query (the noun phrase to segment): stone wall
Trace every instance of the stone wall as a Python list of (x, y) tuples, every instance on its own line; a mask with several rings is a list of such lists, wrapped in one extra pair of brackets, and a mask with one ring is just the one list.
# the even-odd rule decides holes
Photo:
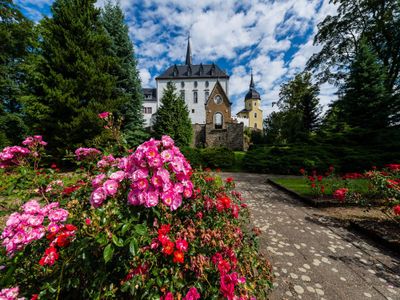
[(226, 123), (225, 129), (215, 129), (213, 124), (193, 124), (194, 136), (192, 146), (201, 147), (225, 147), (232, 150), (236, 150), (241, 151), (246, 150), (243, 131), (244, 128), (242, 123), (238, 124), (234, 123)]

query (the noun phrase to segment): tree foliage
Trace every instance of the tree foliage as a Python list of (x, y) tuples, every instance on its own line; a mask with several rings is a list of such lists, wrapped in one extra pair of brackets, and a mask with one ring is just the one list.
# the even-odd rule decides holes
[(53, 148), (57, 147), (60, 154), (66, 149), (73, 149), (83, 144), (89, 145), (102, 134), (102, 126), (97, 114), (103, 111), (118, 112), (122, 106), (126, 104), (127, 98), (117, 89), (117, 77), (113, 74), (120, 66), (117, 58), (111, 54), (111, 41), (100, 21), (100, 10), (94, 7), (96, 0), (56, 0), (52, 6), (52, 17), (43, 19), (40, 25), (41, 32), (40, 43), (40, 54), (34, 67), (35, 71), (32, 75), (34, 83), (31, 96), (26, 97), (27, 114), (32, 122), (33, 128), (44, 135), (45, 139), (49, 141), (49, 147)]
[(314, 45), (322, 45), (321, 51), (311, 57), (307, 64), (308, 68), (317, 71), (319, 78), (324, 82), (330, 80), (336, 83), (341, 83), (346, 77), (347, 72), (350, 65), (355, 58), (360, 48), (360, 39), (363, 38), (371, 46), (371, 50), (376, 54), (378, 59), (383, 65), (386, 72), (385, 82), (385, 86), (391, 94), (399, 93), (400, 85), (400, 2), (397, 0), (389, 0), (385, 1), (377, 0), (330, 0), (330, 2), (338, 6), (337, 15), (332, 16), (328, 15), (318, 26), (318, 32), (314, 39)]
[(310, 133), (316, 130), (320, 122), (320, 117), (321, 109), (318, 98), (319, 90), (318, 85), (312, 83), (310, 73), (301, 73), (296, 75), (294, 79), (282, 85), (280, 91), (278, 105), (280, 112), (272, 114), (265, 122), (267, 135), (267, 139), (273, 140), (277, 139), (278, 143), (293, 142), (300, 141), (308, 137)]
[(376, 56), (367, 44), (363, 40), (360, 44), (358, 52), (350, 68), (349, 75), (344, 84), (340, 90), (340, 97), (337, 103), (338, 108), (340, 112), (338, 122), (343, 121), (352, 127), (357, 127), (365, 129), (381, 129), (387, 127), (390, 123), (390, 118), (393, 113), (392, 100), (390, 95), (385, 87), (386, 73), (383, 66), (379, 63)]
[(32, 22), (25, 18), (12, 0), (0, 0), (0, 133), (0, 146), (4, 146), (7, 144), (17, 143), (25, 133), (27, 129), (22, 118), (22, 109), (20, 99), (24, 89), (24, 84), (26, 75), (24, 71), (23, 65), (29, 52), (31, 45), (33, 33), (32, 29), (33, 25)]
[(191, 143), (193, 131), (188, 109), (182, 97), (178, 96), (176, 93), (176, 88), (173, 83), (169, 82), (164, 90), (162, 99), (161, 100), (161, 106), (157, 111), (155, 123), (153, 128), (157, 137), (161, 137), (163, 135), (168, 135), (172, 137), (178, 146), (187, 146)]
[(133, 45), (129, 37), (129, 30), (124, 21), (124, 15), (118, 4), (112, 4), (109, 0), (106, 4), (102, 12), (101, 19), (103, 25), (111, 40), (110, 54), (116, 57), (118, 61), (117, 68), (112, 73), (117, 77), (117, 88), (120, 95), (127, 98), (127, 102), (120, 110), (120, 114), (125, 116), (122, 126), (123, 132), (127, 141), (131, 146), (138, 145), (146, 137), (143, 130), (143, 122), (142, 107), (143, 97), (140, 78), (137, 68), (137, 62), (135, 56)]

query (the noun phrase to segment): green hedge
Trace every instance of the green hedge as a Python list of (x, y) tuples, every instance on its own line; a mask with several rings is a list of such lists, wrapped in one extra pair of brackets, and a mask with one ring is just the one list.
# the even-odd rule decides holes
[(243, 160), (243, 169), (248, 171), (262, 173), (287, 174), (299, 174), (299, 168), (314, 169), (321, 173), (326, 171), (329, 166), (333, 165), (337, 172), (361, 172), (371, 169), (372, 165), (381, 167), (387, 164), (400, 162), (400, 152), (393, 149), (388, 149), (385, 147), (373, 148), (336, 146), (324, 145), (310, 145), (298, 144), (300, 145), (278, 146), (265, 146), (250, 149), (246, 154)]
[(214, 168), (231, 168), (235, 163), (235, 155), (233, 151), (226, 148), (206, 148), (202, 150), (202, 159), (205, 167)]

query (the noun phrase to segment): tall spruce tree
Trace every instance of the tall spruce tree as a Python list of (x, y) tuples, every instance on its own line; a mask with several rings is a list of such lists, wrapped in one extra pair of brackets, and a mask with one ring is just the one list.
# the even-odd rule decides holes
[(119, 67), (118, 60), (110, 54), (111, 41), (100, 20), (100, 10), (94, 7), (96, 0), (56, 0), (52, 6), (52, 17), (43, 19), (40, 25), (41, 29), (41, 55), (36, 67), (35, 80), (35, 85), (32, 96), (26, 98), (27, 112), (35, 127), (42, 132), (51, 149), (57, 148), (57, 153), (62, 154), (65, 149), (73, 149), (81, 145), (90, 145), (96, 137), (100, 137), (103, 131), (101, 122), (97, 116), (99, 112), (108, 111), (117, 113), (127, 100), (117, 89), (117, 78), (111, 72)]
[(387, 127), (391, 116), (393, 112), (391, 105), (391, 97), (385, 86), (386, 77), (384, 67), (378, 61), (378, 59), (364, 39), (360, 43), (359, 50), (355, 59), (351, 65), (349, 75), (345, 83), (338, 94), (342, 95), (337, 103), (340, 113), (340, 119), (352, 127), (358, 127), (362, 129), (381, 129)]
[(157, 111), (155, 123), (153, 128), (155, 133), (158, 138), (164, 135), (168, 135), (173, 138), (178, 146), (186, 146), (190, 145), (192, 139), (193, 131), (188, 109), (182, 97), (178, 96), (176, 93), (176, 88), (173, 83), (169, 82), (164, 90), (162, 99), (161, 100), (161, 106)]
[(24, 89), (24, 83), (26, 78), (23, 66), (31, 46), (32, 36), (32, 22), (25, 18), (16, 5), (10, 0), (0, 0), (0, 147), (13, 143), (19, 143), (27, 129), (24, 123), (22, 115), (22, 107), (20, 99)]
[(118, 66), (113, 72), (117, 79), (117, 87), (120, 95), (127, 98), (127, 103), (122, 107), (120, 112), (124, 117), (122, 128), (125, 137), (128, 143), (132, 146), (141, 143), (146, 136), (143, 129), (143, 121), (142, 108), (143, 96), (139, 74), (137, 67), (137, 62), (134, 51), (133, 45), (129, 37), (129, 32), (128, 27), (124, 22), (124, 15), (119, 5), (108, 1), (105, 6), (102, 12), (102, 23), (106, 30), (112, 42), (110, 50), (112, 55), (118, 58)]

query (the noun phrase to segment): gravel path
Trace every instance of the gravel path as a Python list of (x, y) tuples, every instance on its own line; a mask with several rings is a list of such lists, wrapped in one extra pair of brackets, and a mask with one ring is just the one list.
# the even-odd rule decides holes
[(249, 205), (252, 215), (252, 223), (261, 229), (262, 233), (260, 239), (261, 250), (267, 254), (273, 265), (275, 276), (274, 290), (271, 295), (270, 299), (349, 299), (353, 300), (364, 299), (400, 299), (400, 259), (384, 249), (379, 248), (363, 238), (332, 222), (315, 208), (308, 207), (273, 187), (265, 183), (267, 178), (272, 176), (264, 175), (240, 173), (222, 173), (223, 177), (233, 177), (236, 182), (237, 190), (241, 192)]

